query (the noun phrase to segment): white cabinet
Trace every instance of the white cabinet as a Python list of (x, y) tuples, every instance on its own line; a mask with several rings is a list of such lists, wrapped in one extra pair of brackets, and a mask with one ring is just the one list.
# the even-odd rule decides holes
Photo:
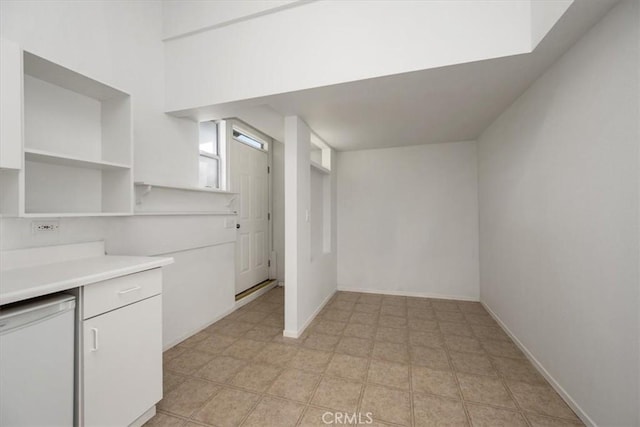
[(90, 285), (83, 290), (84, 312), (82, 326), (82, 418), (84, 422), (79, 424), (89, 427), (100, 426), (128, 426), (153, 407), (162, 397), (162, 326), (161, 272), (159, 268)]
[(22, 165), (22, 79), (22, 52), (18, 44), (5, 39), (0, 39), (0, 157), (0, 168), (7, 169), (21, 169)]

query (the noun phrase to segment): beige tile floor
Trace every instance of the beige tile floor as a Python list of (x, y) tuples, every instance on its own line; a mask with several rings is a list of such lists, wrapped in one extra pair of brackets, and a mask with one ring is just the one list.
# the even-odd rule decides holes
[(371, 412), (375, 426), (579, 426), (581, 422), (500, 328), (479, 303), (340, 292), (335, 295), (301, 338), (297, 340), (282, 338), (284, 289), (276, 288), (164, 353), (164, 399), (158, 404), (158, 413), (146, 426), (324, 426), (322, 415), (330, 422), (336, 413), (360, 413), (362, 423), (368, 421), (366, 414)]

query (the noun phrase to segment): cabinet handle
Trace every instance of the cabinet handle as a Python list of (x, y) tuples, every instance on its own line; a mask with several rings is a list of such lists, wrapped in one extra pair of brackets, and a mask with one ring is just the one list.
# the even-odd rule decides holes
[(98, 350), (98, 343), (99, 345), (98, 338), (98, 329), (96, 328), (92, 328), (91, 330), (93, 334), (93, 348), (90, 350), (93, 352)]
[(140, 286), (137, 286), (124, 290), (118, 292), (119, 295), (127, 294), (128, 293), (142, 289), (142, 287)]

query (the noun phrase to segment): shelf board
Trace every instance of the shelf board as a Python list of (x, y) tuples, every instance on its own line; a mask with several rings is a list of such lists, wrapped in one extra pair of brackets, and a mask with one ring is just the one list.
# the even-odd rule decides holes
[(131, 166), (127, 165), (110, 162), (100, 161), (95, 161), (83, 159), (76, 157), (35, 149), (25, 149), (25, 160), (30, 161), (66, 166), (76, 167), (88, 169), (114, 170), (121, 169), (131, 169)]
[(128, 97), (128, 94), (118, 89), (111, 86), (90, 78), (82, 74), (25, 51), (23, 55), (23, 63), (24, 73), (36, 78), (101, 101), (119, 97)]
[(136, 216), (236, 216), (238, 215), (237, 211), (156, 211), (158, 212), (150, 211), (137, 211), (133, 214)]
[(157, 184), (145, 182), (134, 182), (135, 186), (144, 187), (158, 188), (171, 190), (192, 191), (196, 192), (217, 193), (227, 195), (236, 195), (239, 193), (230, 192), (228, 191), (209, 188), (196, 187), (178, 186), (173, 186), (161, 184)]
[(320, 172), (324, 174), (331, 174), (331, 170), (330, 170), (326, 168), (320, 164), (314, 161), (310, 161), (311, 168), (312, 167), (316, 169)]
[(35, 213), (31, 212), (29, 213), (25, 213), (19, 216), (21, 217), (28, 218), (53, 218), (76, 217), (100, 217), (123, 216), (133, 216), (132, 212), (115, 212), (111, 213), (99, 212), (90, 212), (68, 213)]

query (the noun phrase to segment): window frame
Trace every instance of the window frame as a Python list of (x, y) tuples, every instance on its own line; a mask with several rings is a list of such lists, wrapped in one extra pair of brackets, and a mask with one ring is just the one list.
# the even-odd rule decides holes
[[(232, 133), (232, 138), (237, 141), (250, 147), (264, 152), (269, 152), (269, 143), (261, 138), (246, 130), (245, 129), (234, 124), (231, 129)], [(254, 141), (256, 145), (248, 142), (244, 141), (235, 135), (236, 133), (247, 138), (252, 141)], [(259, 145), (259, 147), (255, 146)]]
[[(216, 149), (215, 151), (219, 154), (214, 154), (204, 150), (200, 150), (200, 141), (198, 145), (199, 151), (198, 161), (203, 157), (217, 161), (217, 186), (209, 186), (203, 185), (199, 182), (202, 188), (221, 190), (222, 188), (222, 163), (220, 137), (220, 123), (216, 121), (212, 121), (216, 126), (216, 138), (215, 143)], [(200, 174), (200, 166), (198, 166), (198, 171)], [(202, 122), (199, 122), (199, 127)]]

